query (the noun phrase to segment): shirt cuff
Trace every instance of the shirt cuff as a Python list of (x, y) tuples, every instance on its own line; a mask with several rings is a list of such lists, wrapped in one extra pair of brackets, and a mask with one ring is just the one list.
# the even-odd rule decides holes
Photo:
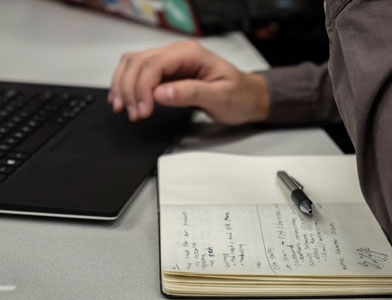
[(266, 79), (268, 89), (270, 97), (270, 111), (267, 119), (264, 123), (271, 124), (287, 124), (294, 125), (319, 124), (340, 122), (340, 117), (335, 104), (332, 93), (332, 89), (326, 63), (320, 66), (307, 62), (297, 66), (283, 67), (278, 67), (262, 72)]

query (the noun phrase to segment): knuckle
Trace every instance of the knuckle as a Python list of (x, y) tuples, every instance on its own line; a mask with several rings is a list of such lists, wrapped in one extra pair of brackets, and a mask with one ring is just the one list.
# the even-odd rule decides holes
[(185, 46), (186, 44), (187, 46), (196, 50), (198, 50), (202, 49), (202, 47), (200, 43), (198, 41), (194, 40), (189, 40), (185, 42)]
[(198, 41), (194, 40), (190, 40), (189, 43), (189, 47), (190, 51), (197, 54), (198, 55), (205, 55), (207, 53), (206, 50)]
[(154, 57), (149, 57), (145, 59), (142, 63), (141, 67), (143, 71), (147, 69), (147, 70), (152, 68), (156, 63), (156, 58), (157, 60), (156, 56), (152, 56)]
[(136, 54), (133, 52), (127, 52), (125, 53), (124, 53), (121, 57), (120, 61), (125, 62), (129, 59), (130, 59)]
[(120, 59), (120, 63), (125, 63), (127, 61), (129, 53), (124, 53), (121, 57)]
[(125, 53), (121, 58), (120, 65), (124, 65), (123, 66), (124, 71), (126, 71), (131, 67), (133, 63), (137, 58), (137, 54), (135, 53)]
[(201, 51), (204, 49), (203, 47), (197, 40), (189, 39), (189, 40), (177, 42), (173, 43), (172, 46), (175, 49), (186, 49), (193, 52), (194, 51)]

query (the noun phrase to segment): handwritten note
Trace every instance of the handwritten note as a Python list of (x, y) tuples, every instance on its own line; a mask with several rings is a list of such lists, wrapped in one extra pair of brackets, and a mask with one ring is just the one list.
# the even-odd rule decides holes
[(236, 205), (171, 205), (161, 207), (161, 237), (162, 265), (165, 270), (220, 274), (314, 275), (379, 275), (390, 274), (392, 269), (392, 247), (387, 243), (380, 230), (368, 230), (378, 225), (373, 219), (369, 219), (369, 210), (365, 204), (359, 203), (330, 204), (316, 205), (315, 215), (310, 217), (300, 213), (296, 207), (288, 204)]

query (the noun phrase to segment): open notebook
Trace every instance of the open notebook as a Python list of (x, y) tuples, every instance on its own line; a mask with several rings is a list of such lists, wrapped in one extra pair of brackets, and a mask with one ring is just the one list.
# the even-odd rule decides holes
[[(223, 154), (201, 153), (185, 153), (161, 156), (158, 163), (158, 180), (160, 215), (160, 240), (162, 293), (173, 296), (218, 296), (231, 297), (265, 296), (278, 297), (366, 295), (392, 294), (392, 248), (382, 230), (364, 200), (359, 187), (354, 156), (317, 156), (253, 157)], [(314, 216), (309, 216), (301, 213), (277, 182), (275, 173), (279, 170), (285, 170), (304, 185), (306, 193), (314, 202)]]

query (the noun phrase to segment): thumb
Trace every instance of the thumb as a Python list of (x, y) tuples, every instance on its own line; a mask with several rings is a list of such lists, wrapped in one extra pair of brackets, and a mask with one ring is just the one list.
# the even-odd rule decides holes
[(211, 82), (209, 82), (198, 80), (182, 80), (178, 81), (167, 83), (162, 84), (156, 87), (154, 91), (154, 97), (156, 102), (162, 105), (179, 107), (196, 106), (206, 110), (211, 103), (211, 99), (216, 99), (219, 95)]

